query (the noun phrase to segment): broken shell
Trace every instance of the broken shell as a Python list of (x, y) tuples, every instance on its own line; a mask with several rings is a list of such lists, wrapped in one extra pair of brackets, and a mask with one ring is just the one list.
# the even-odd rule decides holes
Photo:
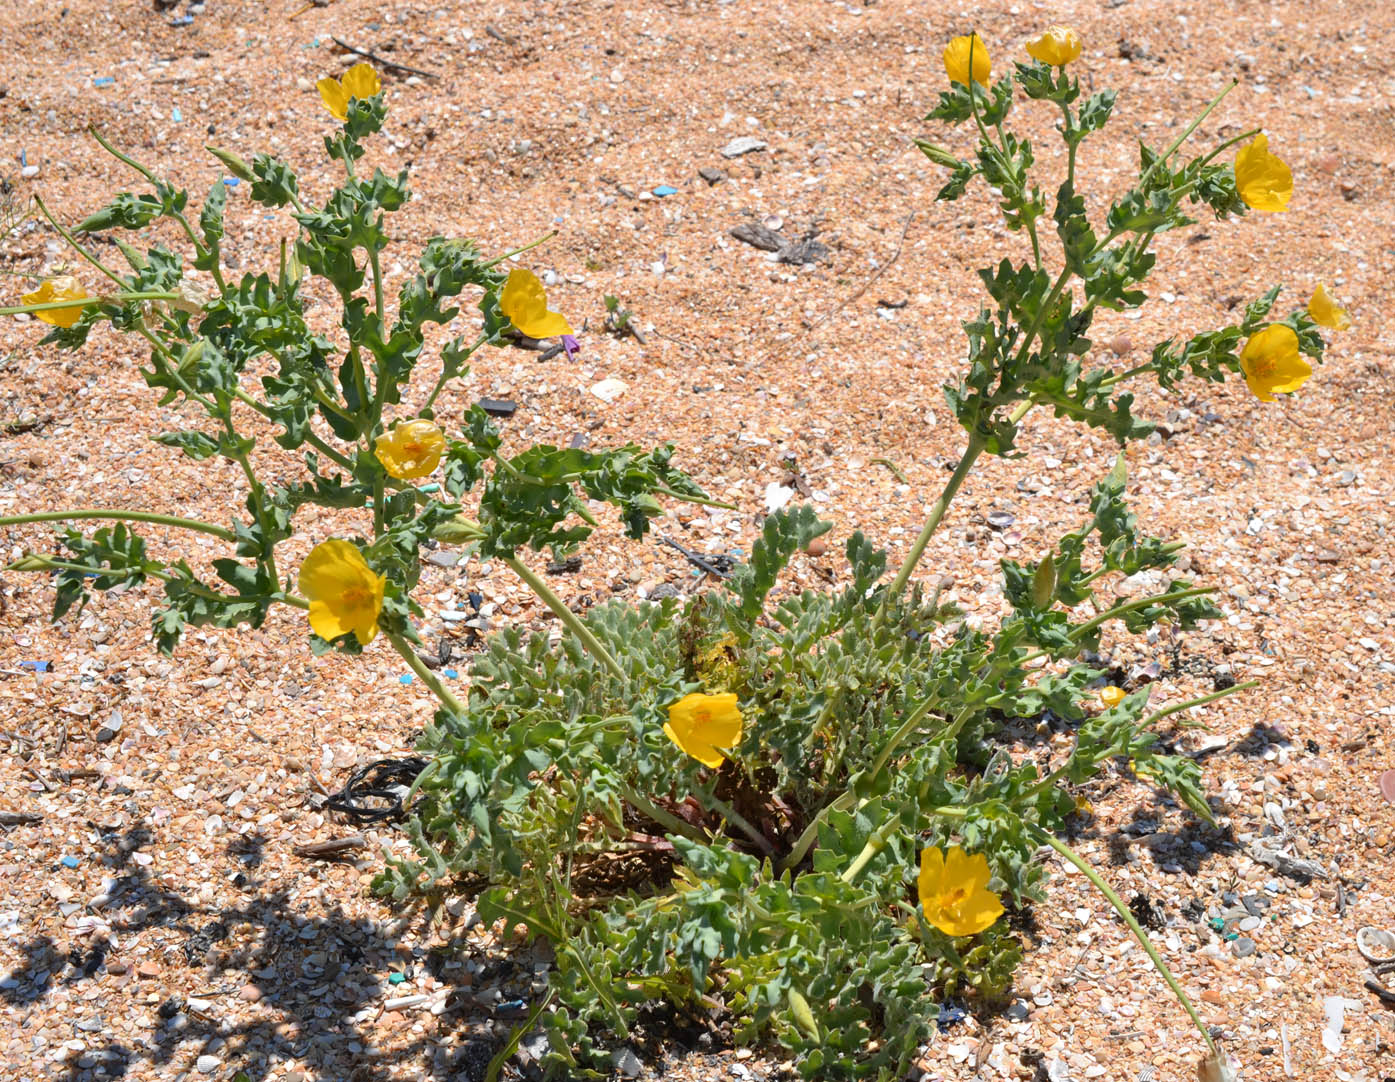
[(1367, 961), (1373, 964), (1380, 964), (1395, 961), (1395, 935), (1388, 931), (1371, 926), (1364, 926), (1356, 933), (1356, 943), (1358, 950)]

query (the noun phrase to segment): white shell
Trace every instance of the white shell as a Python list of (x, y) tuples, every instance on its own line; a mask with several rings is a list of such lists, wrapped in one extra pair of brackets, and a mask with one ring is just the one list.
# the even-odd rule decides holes
[(1395, 933), (1371, 926), (1365, 926), (1356, 933), (1356, 944), (1359, 951), (1367, 961), (1376, 964), (1395, 961)]

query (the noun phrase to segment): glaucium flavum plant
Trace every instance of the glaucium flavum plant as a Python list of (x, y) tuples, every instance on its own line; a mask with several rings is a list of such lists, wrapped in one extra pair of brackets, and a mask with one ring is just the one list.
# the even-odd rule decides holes
[[(980, 455), (1015, 455), (1021, 420), (1036, 407), (1108, 432), (1123, 447), (1150, 434), (1125, 384), (1148, 378), (1170, 392), (1188, 378), (1221, 382), (1238, 373), (1261, 400), (1298, 391), (1324, 353), (1318, 326), (1345, 329), (1350, 318), (1320, 286), (1307, 306), (1271, 320), (1278, 286), (1246, 307), (1238, 324), (1159, 343), (1145, 362), (1124, 370), (1093, 362), (1088, 332), (1097, 311), (1140, 308), (1158, 233), (1187, 226), (1203, 204), (1219, 219), (1287, 209), (1293, 179), (1257, 130), (1185, 159), (1180, 150), (1229, 87), (1164, 149), (1140, 144), (1137, 180), (1093, 219), (1075, 176), (1079, 145), (1110, 120), (1115, 92), (1080, 97), (1078, 34), (1053, 26), (995, 83), (989, 51), (976, 33), (952, 40), (943, 55), (950, 83), (930, 118), (973, 129), (967, 158), (924, 140), (916, 145), (952, 174), (937, 198), (953, 201), (981, 177), (1030, 252), (978, 272), (992, 302), (966, 323), (968, 370), (944, 392), (968, 442), (909, 554), (887, 583), (888, 558), (858, 532), (847, 540), (844, 588), (771, 596), (784, 565), (828, 527), (807, 506), (773, 515), (731, 581), (682, 604), (609, 602), (577, 617), (515, 555), (520, 546), (570, 548), (586, 538), (592, 521), (581, 494), (619, 506), (632, 536), (641, 536), (660, 496), (704, 501), (664, 450), (591, 453), (540, 446), (505, 459), (498, 434), (478, 406), (444, 427), (432, 407), (475, 350), (516, 333), (575, 341), (532, 273), (482, 260), (469, 242), (432, 238), (389, 323), (379, 270), (386, 215), (406, 202), (405, 178), (354, 172), (385, 111), (377, 76), (364, 64), (319, 85), (325, 104), (342, 125), (324, 144), (347, 178), (310, 210), (287, 163), (261, 154), (250, 164), (216, 152), (264, 207), (292, 207), (298, 232), (276, 272), (225, 282), (219, 255), (226, 190), (215, 184), (194, 227), (184, 215), (187, 195), (119, 153), (153, 185), (154, 194), (123, 195), (76, 230), (141, 229), (163, 216), (180, 226), (213, 288), (204, 296), (171, 250), (123, 247), (130, 273), (107, 269), (67, 230), (48, 219), (113, 285), (95, 296), (71, 275), (46, 281), (18, 307), (55, 327), (46, 340), (76, 350), (99, 321), (149, 341), (149, 385), (207, 412), (209, 427), (155, 436), (196, 459), (221, 455), (247, 475), (246, 515), (228, 526), (107, 507), (7, 517), (0, 525), (105, 518), (117, 526), (63, 535), (66, 556), (28, 556), (11, 567), (56, 575), (55, 619), (95, 589), (160, 580), (167, 600), (154, 618), (154, 640), (168, 651), (188, 624), (259, 624), (278, 602), (307, 610), (314, 648), (359, 652), (381, 633), (442, 701), (422, 743), (432, 759), (411, 792), (414, 860), (391, 859), (377, 885), (397, 897), (436, 900), (466, 878), (485, 885), (480, 914), (551, 944), (548, 987), (491, 1067), (494, 1073), (532, 1026), (545, 1026), (553, 1072), (599, 1078), (644, 1019), (663, 1009), (705, 1024), (725, 1013), (740, 1043), (773, 1037), (807, 1078), (898, 1078), (930, 1036), (939, 1001), (952, 993), (991, 1005), (1007, 993), (1021, 949), (1006, 916), (1044, 897), (1046, 849), (1080, 869), (1126, 921), (1198, 1028), (1210, 1077), (1225, 1078), (1230, 1065), (1145, 934), (1103, 877), (1058, 837), (1093, 777), (1116, 764), (1211, 820), (1198, 763), (1164, 751), (1157, 728), (1167, 717), (1253, 685), (1159, 706), (1151, 687), (1108, 687), (1096, 662), (1106, 633), (1190, 628), (1218, 614), (1206, 588), (1168, 575), (1182, 546), (1143, 534), (1125, 502), (1124, 456), (1091, 490), (1086, 520), (1031, 563), (1001, 562), (1009, 614), (990, 635), (911, 579), (961, 485)], [(567, 627), (560, 641), (508, 627), (487, 638), (462, 701), (414, 653), (419, 550), (434, 538), (503, 560), (533, 587)], [(1059, 108), (1067, 165), (1049, 216), (1029, 141), (1006, 126), (1017, 96)], [(278, 570), (274, 552), (304, 504), (363, 510), (363, 535), (322, 539), (292, 576)], [(221, 585), (202, 581), (185, 562), (156, 560), (126, 522), (183, 527), (227, 540), (234, 555), (212, 562)], [(277, 444), (304, 457), (306, 481), (271, 487), (258, 480), (238, 411), (257, 412), (278, 427)], [(423, 399), (411, 386), (429, 323), (450, 323), (465, 287), (480, 289), (481, 329), (441, 348), (441, 372)], [(1074, 745), (1044, 768), (1014, 750), (1008, 723), (1049, 714), (1074, 729)], [(342, 301), (338, 344), (308, 328), (301, 304), (306, 277), (326, 280)], [(1148, 570), (1166, 586), (1146, 596), (1109, 596), (1107, 585)]]

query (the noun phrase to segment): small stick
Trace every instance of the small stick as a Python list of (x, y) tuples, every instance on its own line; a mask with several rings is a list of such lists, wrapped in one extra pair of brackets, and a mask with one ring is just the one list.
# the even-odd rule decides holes
[(0, 826), (32, 825), (43, 821), (43, 816), (32, 813), (0, 811)]
[(869, 460), (870, 463), (881, 465), (888, 469), (901, 483), (909, 485), (911, 483), (909, 479), (899, 467), (895, 463), (888, 459), (883, 457), (874, 457)]
[(298, 856), (316, 859), (334, 859), (349, 851), (366, 848), (368, 844), (363, 835), (356, 834), (347, 837), (298, 845), (293, 848), (293, 853)]
[(667, 537), (661, 537), (660, 542), (673, 548), (692, 564), (705, 572), (719, 579), (725, 579), (730, 577), (729, 573), (723, 571), (696, 553), (688, 549), (679, 543)]
[(355, 47), (331, 35), (331, 40), (342, 48), (354, 54), (376, 62), (387, 68), (398, 71), (438, 80), (439, 75), (392, 61), (371, 52)]

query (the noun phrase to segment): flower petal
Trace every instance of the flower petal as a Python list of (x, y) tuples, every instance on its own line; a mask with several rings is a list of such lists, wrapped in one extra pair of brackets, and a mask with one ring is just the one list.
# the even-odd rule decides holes
[(534, 338), (546, 338), (572, 333), (572, 327), (562, 315), (547, 310), (547, 300), (543, 285), (536, 275), (524, 268), (513, 268), (499, 296), (499, 308), (520, 332)]
[(309, 622), (313, 632), (322, 639), (331, 641), (349, 632), (351, 628), (342, 622), (337, 614), (323, 601), (311, 601), (308, 612)]
[(347, 113), (348, 95), (339, 81), (331, 77), (322, 77), (316, 84), (323, 103), (333, 116), (342, 121), (346, 119)]
[(346, 98), (368, 99), (381, 91), (380, 79), (375, 69), (365, 61), (352, 66), (343, 76), (342, 85)]

